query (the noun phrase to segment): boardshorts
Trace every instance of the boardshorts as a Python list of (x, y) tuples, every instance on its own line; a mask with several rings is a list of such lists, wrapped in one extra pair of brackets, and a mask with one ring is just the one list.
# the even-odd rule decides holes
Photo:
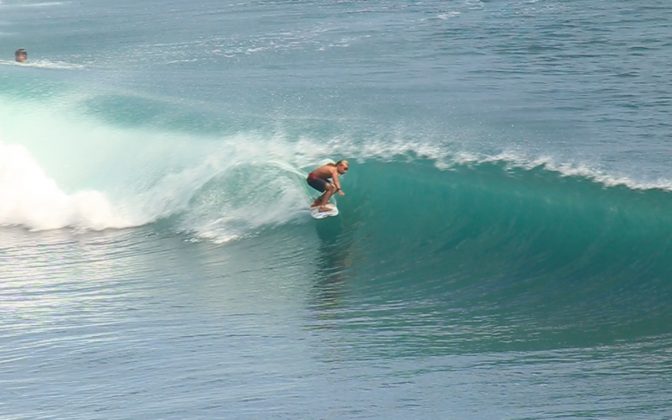
[(311, 174), (308, 175), (307, 179), (307, 183), (313, 188), (321, 192), (325, 192), (328, 182), (316, 176), (311, 173)]

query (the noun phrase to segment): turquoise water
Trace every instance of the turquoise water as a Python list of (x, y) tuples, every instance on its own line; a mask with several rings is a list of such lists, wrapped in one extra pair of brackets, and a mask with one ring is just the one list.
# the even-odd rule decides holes
[[(1, 1), (0, 7), (0, 191), (0, 418), (552, 418), (665, 418), (670, 416), (672, 320), (672, 178), (669, 174), (672, 98), (671, 6), (664, 2), (493, 1), (187, 2), (183, 0), (131, 2)], [(324, 159), (350, 159), (337, 217), (315, 222), (307, 212), (313, 195), (303, 178)], [(11, 60), (15, 48), (27, 48), (30, 62), (20, 66)]]

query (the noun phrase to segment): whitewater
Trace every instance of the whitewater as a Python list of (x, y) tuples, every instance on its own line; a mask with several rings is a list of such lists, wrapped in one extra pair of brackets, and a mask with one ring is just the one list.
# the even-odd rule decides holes
[[(137, 2), (0, 0), (0, 375), (0, 418), (550, 418), (669, 418), (672, 323), (672, 178), (670, 174), (672, 90), (671, 6), (662, 0), (598, 2), (544, 0), (424, 2), (364, 1), (152, 1)], [(340, 216), (316, 221), (307, 208), (316, 195), (304, 179), (318, 164), (344, 158), (351, 164), (341, 182), (346, 195), (337, 198)], [(17, 47), (29, 51), (27, 64), (11, 60)]]

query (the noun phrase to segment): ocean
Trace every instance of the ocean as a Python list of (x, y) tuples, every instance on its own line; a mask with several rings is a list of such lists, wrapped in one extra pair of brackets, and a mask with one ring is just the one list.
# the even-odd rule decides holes
[[(672, 4), (665, 0), (522, 0), (324, 1), (200, 0), (86, 1), (0, 0), (0, 419), (424, 418), (668, 418), (672, 416), (672, 61)], [(305, 182), (306, 174), (326, 160), (349, 159), (337, 217), (313, 220), (307, 208), (316, 195)], [(12, 60), (17, 48), (29, 51), (25, 65)]]

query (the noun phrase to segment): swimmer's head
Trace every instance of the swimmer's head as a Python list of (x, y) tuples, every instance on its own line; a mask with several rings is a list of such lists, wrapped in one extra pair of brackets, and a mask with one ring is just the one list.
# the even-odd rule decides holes
[(22, 63), (27, 61), (28, 57), (27, 52), (25, 49), (21, 48), (15, 51), (15, 61), (18, 62)]

